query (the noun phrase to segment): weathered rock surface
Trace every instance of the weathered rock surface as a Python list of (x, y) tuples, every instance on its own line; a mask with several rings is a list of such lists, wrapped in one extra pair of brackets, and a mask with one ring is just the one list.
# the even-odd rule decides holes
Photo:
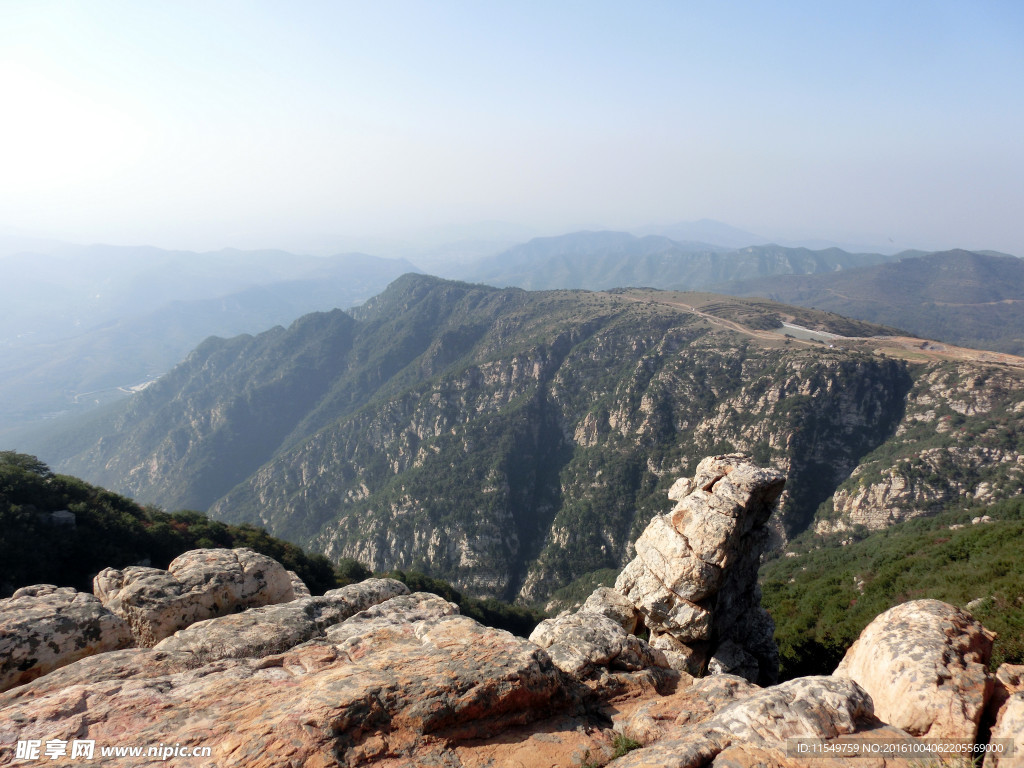
[(311, 592), (307, 586), (298, 575), (298, 574), (293, 571), (287, 571), (287, 573), (291, 582), (295, 599), (311, 596)]
[(1013, 740), (1013, 756), (1003, 757), (996, 753), (992, 753), (986, 757), (984, 764), (985, 768), (1024, 768), (1024, 691), (1020, 691), (1011, 695), (1005, 702), (1000, 711), (998, 720), (991, 732), (991, 739)]
[(696, 676), (702, 675), (706, 670), (706, 655), (703, 645), (699, 647), (688, 646), (680, 641), (671, 634), (652, 632), (650, 636), (650, 645), (663, 653), (670, 668)]
[[(281, 654), (258, 659), (224, 659), (186, 670), (188, 654), (139, 649), (86, 659), (65, 669), (63, 679), (46, 677), (0, 696), (0, 721), (17, 724), (17, 739), (73, 739), (84, 733), (99, 743), (123, 743), (128, 733), (134, 743), (204, 744), (214, 748), (212, 763), (220, 766), (345, 765), (416, 763), (413, 754), (443, 751), (446, 740), (491, 736), (509, 726), (526, 723), (570, 705), (562, 675), (538, 646), (454, 613), (453, 605), (431, 594), (397, 597), (354, 617), (331, 628), (330, 638), (306, 642)], [(10, 761), (10, 751), (0, 753), (0, 765)]]
[[(767, 524), (786, 482), (778, 471), (756, 467), (744, 454), (732, 454), (705, 458), (690, 481), (673, 484), (671, 494), (679, 502), (669, 514), (655, 517), (635, 544), (637, 557), (624, 568), (614, 585), (640, 612), (646, 625), (657, 635), (668, 635), (691, 651), (691, 656), (714, 658), (713, 673), (735, 673), (762, 684), (777, 679), (778, 657), (773, 638), (774, 624), (760, 606), (757, 572), (761, 555), (771, 535)], [(679, 656), (674, 657), (676, 665), (683, 664)]]
[(580, 612), (542, 621), (530, 636), (530, 641), (547, 650), (552, 660), (559, 669), (575, 677), (581, 678), (590, 674), (598, 667), (628, 671), (637, 671), (651, 667), (667, 667), (668, 663), (662, 654), (634, 635), (629, 633), (612, 619), (600, 614), (581, 611)]
[[(771, 625), (755, 603), (756, 552), (780, 480), (734, 455), (702, 461), (696, 478), (675, 487), (682, 501), (657, 531), (676, 538), (646, 551), (656, 567), (640, 573), (662, 585), (675, 566), (665, 555), (672, 552), (720, 570), (716, 591), (703, 596), (711, 633), (689, 646), (671, 632), (652, 632), (650, 645), (632, 634), (638, 611), (646, 622), (650, 615), (616, 590), (598, 589), (581, 611), (541, 622), (528, 642), (460, 615), (457, 606), (433, 594), (411, 593), (398, 581), (382, 579), (195, 622), (152, 646), (93, 654), (0, 694), (0, 766), (13, 764), (17, 740), (92, 739), (98, 744), (175, 744), (211, 747), (212, 757), (192, 763), (215, 766), (338, 766), (473, 768), (606, 765), (660, 768), (803, 767), (810, 758), (786, 752), (788, 738), (910, 740), (916, 734), (967, 741), (974, 739), (993, 679), (985, 669), (994, 636), (953, 606), (927, 599), (889, 610), (867, 628), (834, 676), (797, 679), (764, 689), (749, 682), (764, 676)], [(97, 580), (111, 600), (134, 594), (132, 606), (158, 610), (244, 582), (265, 583), (265, 575), (240, 576), (254, 561), (242, 552), (245, 565), (222, 554), (197, 559), (174, 573), (150, 569)], [(1024, 740), (1024, 695), (1018, 668), (1004, 665), (995, 676), (1004, 701), (992, 737)], [(83, 602), (105, 612), (95, 598), (50, 586), (19, 592), (16, 600)], [(828, 760), (835, 768), (905, 767), (905, 760), (866, 759)], [(623, 735), (643, 745), (621, 758)], [(132, 759), (132, 766), (165, 765), (160, 758)], [(681, 579), (672, 584), (683, 591), (705, 589)], [(131, 642), (127, 624), (106, 610)], [(1012, 759), (987, 764), (1003, 768), (1021, 765)], [(294, 594), (294, 581), (281, 569), (283, 582)], [(715, 674), (696, 680), (687, 669)], [(747, 635), (736, 631), (742, 617)]]
[(105, 608), (95, 596), (66, 587), (61, 588), (51, 585), (36, 585), (17, 590), (12, 597), (0, 600), (0, 691), (20, 685), (87, 656), (127, 647), (134, 644), (128, 624)]
[[(987, 502), (1020, 495), (1024, 481), (1024, 457), (1008, 443), (995, 438), (996, 433), (1009, 434), (1019, 430), (1024, 411), (1021, 405), (1024, 382), (1012, 369), (961, 364), (923, 367), (906, 399), (899, 426), (888, 441), (889, 451), (856, 467), (834, 492), (831, 516), (815, 521), (815, 531), (824, 534), (851, 530), (859, 525), (875, 531), (909, 519), (931, 514), (951, 504), (975, 501)], [(975, 423), (988, 431), (986, 440), (971, 439)]]
[(648, 745), (666, 737), (678, 735), (681, 727), (702, 722), (732, 703), (748, 697), (762, 689), (737, 676), (725, 675), (697, 678), (683, 675), (674, 691), (665, 695), (645, 698), (637, 702), (616, 702), (614, 707), (609, 708), (608, 714), (616, 730), (632, 740)]
[(198, 621), (238, 612), (247, 608), (291, 601), (295, 596), (291, 578), (283, 567), (273, 559), (246, 548), (234, 549), (202, 549), (184, 553), (173, 560), (166, 571), (147, 567), (133, 566), (120, 570), (106, 568), (94, 578), (94, 592), (106, 607), (126, 620), (139, 646), (150, 647), (177, 631)]
[[(376, 579), (327, 593), (195, 623), (152, 648), (131, 648), (87, 657), (0, 695), (0, 766), (14, 763), (14, 741), (91, 738), (98, 744), (173, 744), (210, 746), (212, 758), (195, 764), (222, 766), (432, 766), (462, 768), (603, 765), (652, 767), (805, 766), (808, 760), (786, 754), (786, 739), (793, 737), (910, 739), (910, 735), (875, 719), (869, 694), (848, 677), (801, 678), (764, 690), (731, 673), (699, 679), (665, 669), (663, 656), (606, 615), (584, 611), (541, 623), (533, 638), (548, 649), (459, 615), (456, 606), (433, 594), (411, 594), (397, 581)], [(1018, 701), (1024, 694), (1014, 694), (1002, 712), (999, 735), (1019, 728)], [(619, 733), (645, 746), (614, 761)], [(946, 614), (923, 612), (920, 619), (942, 633)], [(883, 760), (830, 761), (831, 766), (886, 766)], [(163, 765), (158, 758), (133, 759), (132, 766)]]
[[(805, 766), (809, 761), (786, 756), (786, 740), (790, 738), (810, 738), (831, 739), (865, 731), (886, 738), (910, 738), (896, 729), (878, 729), (880, 724), (873, 714), (871, 697), (851, 680), (826, 677), (797, 678), (772, 688), (752, 691), (736, 688), (734, 683), (719, 693), (730, 694), (737, 698), (698, 724), (669, 727), (665, 737), (653, 745), (632, 752), (613, 764), (618, 768), (702, 768), (706, 766)], [(828, 761), (832, 765), (843, 765), (840, 761)], [(851, 765), (866, 764), (853, 759)]]
[(323, 596), (302, 598), (285, 603), (270, 605), (195, 623), (156, 644), (155, 650), (190, 653), (196, 665), (223, 658), (259, 658), (281, 652), (326, 633), (327, 629), (372, 606), (410, 592), (404, 584), (392, 579), (372, 579), (330, 591)]
[(992, 694), (988, 703), (987, 712), (988, 719), (993, 723), (997, 720), (1001, 709), (1012, 695), (1018, 692), (1024, 692), (1024, 665), (1002, 664), (997, 670), (994, 677), (994, 685)]
[(638, 617), (636, 608), (626, 597), (616, 590), (606, 587), (599, 587), (589, 596), (580, 609), (581, 612), (595, 613), (603, 615), (611, 619), (621, 626), (627, 632), (633, 633), (637, 626)]
[(837, 668), (834, 675), (853, 679), (869, 693), (873, 700), (875, 712), (882, 720), (914, 735), (975, 741), (980, 720), (993, 687), (993, 679), (987, 668), (995, 636), (955, 606), (935, 600), (917, 600), (897, 606), (881, 614), (866, 627)]

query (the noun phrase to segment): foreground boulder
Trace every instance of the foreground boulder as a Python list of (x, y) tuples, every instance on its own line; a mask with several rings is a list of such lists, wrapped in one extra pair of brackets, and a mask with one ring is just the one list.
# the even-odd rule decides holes
[(121, 570), (106, 568), (94, 578), (94, 592), (104, 605), (127, 622), (139, 646), (150, 647), (177, 631), (198, 621), (239, 612), (247, 608), (291, 601), (296, 597), (292, 580), (285, 568), (271, 558), (246, 548), (234, 549), (203, 549), (186, 552), (174, 559), (166, 571), (149, 567), (133, 566)]
[(694, 478), (678, 481), (669, 492), (678, 505), (668, 514), (656, 516), (636, 542), (636, 558), (625, 567), (614, 585), (638, 610), (651, 633), (651, 645), (666, 652), (668, 658), (694, 674), (707, 669), (716, 674), (732, 673), (763, 684), (775, 681), (778, 673), (778, 653), (773, 639), (774, 623), (761, 606), (757, 575), (761, 555), (771, 538), (767, 524), (785, 484), (785, 476), (774, 470), (758, 468), (742, 453), (708, 457), (699, 463)]
[[(564, 677), (538, 646), (457, 614), (457, 607), (437, 596), (419, 594), (392, 598), (327, 629), (327, 636), (267, 657), (222, 659), (190, 670), (189, 653), (139, 649), (92, 657), (0, 696), (0, 723), (18, 723), (17, 739), (76, 739), (84, 733), (101, 745), (121, 743), (203, 745), (212, 748), (211, 765), (228, 766), (440, 765), (450, 742), (486, 738), (554, 713), (573, 710)], [(14, 756), (0, 746), (0, 764), (7, 764)], [(163, 764), (153, 759), (132, 765)]]
[(578, 678), (585, 678), (601, 668), (631, 672), (654, 667), (668, 667), (667, 662), (662, 654), (634, 635), (629, 633), (616, 621), (604, 615), (583, 611), (573, 614), (569, 614), (542, 621), (531, 634), (530, 641), (547, 650), (556, 666), (563, 671)]
[(127, 647), (135, 643), (126, 622), (105, 608), (95, 596), (66, 587), (61, 588), (51, 585), (37, 585), (17, 590), (11, 598), (0, 600), (0, 691), (29, 682), (56, 669), (88, 656)]
[(995, 636), (969, 615), (952, 605), (936, 600), (918, 600), (899, 605), (876, 617), (863, 631), (835, 671), (834, 676), (852, 678), (872, 696), (875, 712), (883, 721), (918, 736), (976, 741), (980, 721), (993, 687), (993, 679), (987, 668)]
[(987, 719), (991, 722), (998, 720), (1001, 710), (1013, 694), (1024, 691), (1024, 665), (1018, 665), (1003, 663), (995, 672), (993, 691), (987, 707)]
[(985, 768), (1024, 768), (1024, 691), (1020, 691), (1011, 695), (1004, 703), (1000, 710), (998, 719), (991, 732), (991, 741), (1001, 740), (1012, 741), (1014, 751), (1011, 756), (1004, 756), (994, 752), (986, 756), (984, 764)]
[[(795, 679), (769, 689), (749, 691), (739, 690), (739, 699), (726, 705), (701, 722), (678, 727), (652, 746), (636, 750), (614, 763), (617, 768), (687, 768), (757, 766), (804, 766), (817, 763), (796, 755), (787, 755), (787, 740), (793, 738), (835, 739), (856, 734), (885, 739), (910, 739), (908, 735), (892, 728), (885, 728), (874, 715), (870, 696), (852, 681), (827, 677), (809, 677)], [(828, 765), (885, 765), (882, 761), (866, 763), (862, 760), (839, 761), (829, 759)]]

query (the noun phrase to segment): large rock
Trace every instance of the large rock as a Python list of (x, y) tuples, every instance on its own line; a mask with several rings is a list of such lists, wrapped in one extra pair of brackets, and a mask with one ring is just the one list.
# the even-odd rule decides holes
[[(482, 739), (554, 713), (572, 712), (572, 700), (566, 689), (566, 678), (538, 646), (454, 613), (455, 606), (433, 595), (396, 596), (327, 629), (327, 636), (262, 659), (223, 659), (189, 670), (185, 654), (142, 649), (92, 657), (0, 696), (0, 731), (6, 732), (5, 723), (17, 723), (16, 739), (75, 739), (86, 733), (99, 744), (173, 744), (209, 746), (213, 754), (208, 764), (220, 766), (451, 765), (451, 744)], [(14, 757), (0, 748), (0, 765)], [(152, 759), (132, 765), (164, 764)]]
[(993, 679), (987, 668), (995, 636), (969, 615), (952, 605), (936, 600), (918, 600), (899, 605), (876, 617), (863, 631), (835, 671), (834, 676), (852, 678), (872, 696), (876, 715), (885, 722), (918, 736), (974, 741), (978, 732), (978, 725), (993, 687)]
[(531, 634), (530, 641), (547, 650), (553, 662), (564, 672), (578, 678), (586, 677), (600, 667), (625, 671), (637, 671), (652, 667), (668, 667), (668, 663), (660, 652), (652, 648), (644, 641), (624, 629), (620, 624), (604, 615), (582, 611), (542, 621)]
[(84, 657), (131, 646), (134, 642), (127, 623), (107, 609), (93, 595), (78, 592), (70, 587), (59, 588), (52, 585), (37, 585), (19, 589), (9, 598), (0, 600), (0, 691), (23, 684)]
[[(851, 680), (827, 677), (796, 678), (774, 687), (753, 692), (733, 689), (728, 692), (738, 699), (722, 707), (700, 722), (668, 730), (665, 736), (654, 744), (630, 753), (613, 764), (618, 768), (703, 768), (708, 765), (735, 768), (741, 766), (807, 766), (813, 762), (786, 754), (787, 740), (793, 738), (834, 739), (869, 731), (872, 738), (910, 738), (893, 728), (878, 730), (879, 723), (873, 714), (871, 697)], [(884, 764), (851, 760), (850, 765)], [(842, 765), (840, 761), (828, 760), (829, 765)]]
[(156, 644), (154, 649), (175, 653), (179, 652), (191, 654), (195, 666), (223, 658), (259, 658), (281, 652), (326, 633), (327, 629), (370, 607), (409, 592), (405, 584), (393, 579), (370, 579), (360, 583), (329, 591), (323, 596), (302, 598), (287, 602), (252, 609), (195, 623)]
[(1002, 708), (1013, 694), (1024, 691), (1024, 665), (1004, 664), (997, 669), (994, 678), (994, 686), (987, 708), (987, 717), (990, 722), (995, 722), (998, 718)]
[(133, 566), (120, 570), (106, 568), (94, 578), (94, 592), (106, 607), (126, 620), (139, 646), (150, 647), (177, 631), (198, 621), (239, 612), (248, 608), (295, 600), (294, 588), (288, 572), (273, 559), (246, 548), (234, 549), (203, 549), (186, 552), (174, 559), (166, 571), (149, 567)]
[(1004, 756), (996, 752), (989, 753), (984, 762), (985, 768), (1024, 768), (1024, 691), (1014, 693), (1008, 698), (1000, 710), (999, 718), (992, 730), (990, 744), (996, 740), (1004, 740), (1012, 742), (1013, 752), (1011, 756)]
[[(774, 624), (761, 608), (757, 574), (761, 555), (771, 536), (768, 522), (786, 481), (782, 473), (757, 467), (743, 454), (731, 454), (706, 458), (699, 463), (694, 478), (673, 484), (669, 497), (679, 502), (669, 514), (654, 517), (635, 545), (637, 556), (621, 571), (615, 586), (640, 612), (647, 627), (658, 636), (669, 636), (690, 651), (687, 659), (712, 659), (711, 672), (738, 674), (763, 684), (775, 681), (778, 670), (778, 654), (773, 640)], [(677, 656), (675, 663), (681, 666), (683, 656)]]
[(637, 626), (638, 618), (635, 606), (619, 592), (609, 587), (598, 587), (588, 598), (580, 608), (581, 612), (595, 613), (603, 615), (611, 619), (621, 626), (625, 631), (630, 633), (634, 632)]
[(297, 599), (304, 597), (310, 597), (311, 593), (307, 585), (302, 580), (296, 572), (288, 570), (287, 573), (292, 584), (294, 598)]

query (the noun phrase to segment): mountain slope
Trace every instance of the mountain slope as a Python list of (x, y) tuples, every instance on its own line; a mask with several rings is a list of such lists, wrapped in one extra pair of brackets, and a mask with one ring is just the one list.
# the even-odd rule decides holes
[(460, 273), (459, 277), (500, 286), (513, 285), (528, 289), (580, 288), (598, 290), (627, 286), (645, 286), (666, 289), (692, 290), (755, 276), (789, 274), (808, 274), (880, 263), (888, 258), (878, 254), (850, 254), (835, 248), (819, 251), (770, 245), (746, 247), (738, 250), (696, 242), (679, 242), (660, 236), (637, 237), (623, 232), (581, 232), (557, 237), (537, 238), (477, 263), (468, 273)]
[[(174, 371), (97, 423), (35, 450), (53, 464), (149, 502), (204, 508), (228, 522), (247, 521), (337, 558), (357, 558), (378, 571), (412, 567), (447, 579), (476, 594), (537, 600), (585, 573), (622, 565), (636, 536), (653, 514), (666, 508), (665, 489), (706, 455), (743, 449), (785, 471), (790, 478), (780, 511), (780, 538), (806, 530), (867, 457), (888, 449), (894, 462), (914, 453), (913, 439), (894, 442), (929, 396), (951, 401), (986, 369), (968, 361), (953, 366), (918, 350), (915, 365), (874, 351), (899, 352), (881, 340), (838, 339), (820, 332), (885, 333), (823, 312), (719, 296), (638, 290), (607, 293), (497, 289), (408, 274), (358, 310), (313, 315), (260, 336), (208, 340)], [(989, 396), (1007, 420), (995, 427), (983, 408), (973, 408), (944, 439), (1006, 442), (1009, 455), (1018, 450), (1019, 403), (1024, 397), (1016, 371), (999, 369), (1004, 385)], [(962, 472), (942, 486), (954, 500), (1002, 477), (994, 496), (1014, 491), (1022, 479), (978, 455), (965, 457)], [(788, 338), (782, 320), (808, 328), (829, 343)]]
[(722, 287), (725, 292), (746, 296), (763, 296), (786, 303), (820, 308), (869, 321), (903, 328), (915, 334), (956, 344), (1020, 354), (1024, 351), (1024, 261), (1014, 257), (955, 250), (946, 252), (907, 257), (895, 262), (828, 274), (749, 280)]

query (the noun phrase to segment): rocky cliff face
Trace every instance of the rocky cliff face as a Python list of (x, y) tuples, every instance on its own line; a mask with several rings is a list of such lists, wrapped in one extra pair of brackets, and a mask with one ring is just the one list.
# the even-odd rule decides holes
[(878, 449), (864, 458), (848, 479), (839, 486), (822, 518), (815, 523), (815, 531), (826, 533), (848, 530), (859, 524), (875, 531), (906, 519), (929, 514), (953, 503), (990, 502), (1019, 495), (1024, 491), (1024, 379), (1018, 372), (1003, 368), (947, 364), (933, 364), (916, 371), (915, 384), (907, 395), (905, 412), (893, 437)]
[[(908, 377), (899, 363), (814, 355), (789, 355), (731, 343), (727, 337), (689, 339), (690, 331), (616, 324), (573, 346), (570, 340), (529, 350), (508, 360), (474, 365), (324, 430), (262, 470), (215, 505), (213, 513), (230, 519), (242, 509), (258, 510), (262, 523), (282, 535), (315, 535), (316, 547), (332, 556), (357, 558), (374, 568), (423, 567), (477, 593), (534, 599), (586, 571), (619, 566), (631, 555), (630, 543), (654, 513), (665, 509), (661, 494), (671, 474), (693, 469), (699, 456), (725, 446), (775, 458), (793, 479), (780, 519), (798, 531), (831, 489), (855, 467), (856, 457), (893, 430)], [(623, 370), (621, 359), (638, 359)]]
[(763, 303), (726, 303), (698, 315), (650, 292), (591, 294), (580, 292), (526, 293), (408, 275), (356, 313), (316, 315), (258, 337), (209, 341), (162, 381), (146, 390), (98, 434), (83, 431), (63, 442), (72, 451), (60, 468), (167, 507), (197, 506), (228, 522), (250, 522), (336, 558), (357, 558), (376, 570), (416, 567), (477, 595), (538, 600), (583, 574), (604, 568), (619, 569), (635, 555), (631, 545), (651, 519), (667, 510), (664, 493), (675, 476), (692, 473), (702, 456), (741, 450), (789, 476), (776, 521), (777, 541), (810, 527), (826, 501), (824, 530), (838, 530), (861, 521), (926, 513), (949, 499), (1003, 497), (1017, 490), (1017, 424), (1024, 415), (1024, 391), (1012, 373), (967, 365), (913, 365), (861, 351), (795, 343), (758, 331), (778, 321)]

